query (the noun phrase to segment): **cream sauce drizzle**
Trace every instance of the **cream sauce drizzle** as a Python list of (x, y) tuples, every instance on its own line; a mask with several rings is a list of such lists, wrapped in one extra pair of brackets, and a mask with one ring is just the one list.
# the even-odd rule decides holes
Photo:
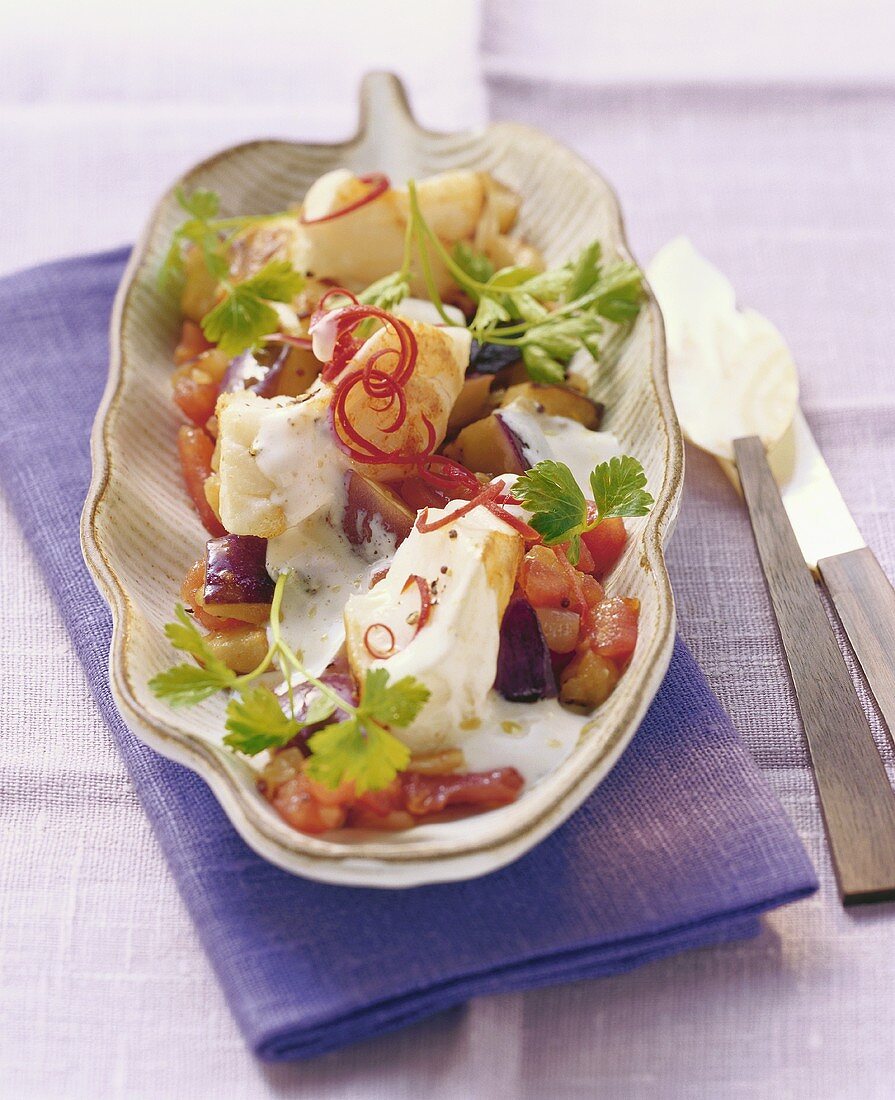
[[(273, 577), (287, 567), (295, 572), (284, 593), (282, 632), (285, 639), (298, 650), (311, 675), (319, 675), (335, 657), (345, 640), (343, 609), (350, 596), (368, 592), (373, 573), (390, 565), (396, 545), (377, 517), (373, 518), (373, 539), (366, 548), (353, 547), (343, 533), (345, 456), (334, 445), (326, 418), (308, 412), (270, 421), (259, 434), (259, 467), (277, 485), (276, 494), (288, 517), (301, 517), (283, 535), (269, 541), (267, 563)], [(468, 769), (477, 771), (514, 765), (530, 785), (555, 769), (574, 749), (586, 719), (549, 699), (537, 704), (511, 703), (490, 690), (473, 729), (457, 730), (446, 741), (462, 744)], [(595, 465), (620, 452), (613, 433), (590, 431), (574, 421), (541, 413), (533, 403), (520, 398), (499, 411), (511, 429), (520, 437), (531, 464), (549, 457), (568, 464), (585, 494), (589, 495), (588, 475)], [(483, 629), (492, 643), (500, 625), (481, 614), (473, 628), (453, 638), (452, 645), (464, 649), (463, 661), (478, 661), (483, 650), (494, 651), (494, 644), (483, 645)], [(324, 352), (328, 334), (326, 318), (315, 331), (315, 352)], [(410, 590), (400, 599), (410, 607), (416, 598)]]

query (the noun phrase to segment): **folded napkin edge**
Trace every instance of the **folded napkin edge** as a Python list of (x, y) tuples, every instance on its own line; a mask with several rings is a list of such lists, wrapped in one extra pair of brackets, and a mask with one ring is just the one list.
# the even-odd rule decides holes
[(134, 247), (132, 243), (124, 243), (111, 248), (106, 248), (87, 253), (75, 253), (67, 254), (52, 260), (31, 263), (0, 272), (0, 286), (8, 282), (14, 282), (26, 276), (72, 266), (79, 266), (85, 263), (119, 263), (128, 259)]
[[(266, 1026), (250, 1044), (257, 1056), (266, 1061), (312, 1058), (372, 1035), (386, 1033), (455, 1007), (477, 997), (523, 991), (563, 982), (594, 979), (623, 973), (647, 963), (658, 961), (688, 948), (703, 948), (758, 936), (763, 912), (810, 897), (818, 888), (817, 880), (812, 884), (768, 896), (759, 902), (658, 932), (599, 945), (582, 944), (578, 947), (518, 960), (479, 974), (466, 974), (395, 997), (368, 1004), (349, 1013), (321, 1015), (317, 1020), (310, 1019), (293, 1034)], [(250, 1021), (242, 1020), (243, 1029), (249, 1037), (254, 1029)]]

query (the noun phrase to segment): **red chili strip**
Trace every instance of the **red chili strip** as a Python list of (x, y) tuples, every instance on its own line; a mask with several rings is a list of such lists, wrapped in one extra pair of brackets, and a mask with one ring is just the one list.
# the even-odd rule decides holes
[(485, 505), (504, 489), (502, 481), (488, 486), (477, 496), (463, 505), (459, 509), (453, 510), (436, 520), (428, 522), (428, 508), (424, 509), (419, 515), (416, 522), (417, 529), (422, 533), (428, 533), (450, 524), (474, 510), (478, 506)]
[[(341, 307), (325, 315), (335, 321), (336, 335), (333, 356), (322, 372), (325, 381), (331, 381), (343, 370), (360, 346), (352, 336), (354, 330), (365, 319), (376, 319), (393, 330), (399, 341), (399, 348), (382, 349), (381, 354), (390, 353), (398, 358), (397, 369), (391, 373), (402, 384), (406, 384), (415, 367), (417, 355), (416, 340), (409, 326), (402, 320), (372, 305), (355, 304)], [(312, 327), (319, 322), (319, 310), (312, 322)], [(346, 350), (352, 353), (346, 359)]]
[(317, 218), (308, 218), (302, 213), (299, 221), (304, 225), (312, 225), (321, 224), (344, 216), (351, 213), (377, 199), (390, 188), (390, 179), (382, 173), (373, 173), (358, 177), (360, 182), (369, 186), (370, 190), (356, 200), (336, 210)]
[[(395, 653), (395, 637), (393, 632), (390, 627), (383, 623), (374, 623), (369, 626), (365, 632), (363, 638), (363, 644), (367, 650), (374, 659), (386, 659)], [(374, 647), (370, 640), (370, 633), (375, 630), (380, 630), (385, 632), (390, 639), (389, 648), (386, 650), (381, 650)]]
[(456, 496), (465, 496), (470, 500), (481, 491), (481, 485), (473, 472), (455, 461), (443, 455), (431, 454), (419, 463), (418, 472), (421, 477), (437, 489), (446, 491)]
[(494, 499), (489, 501), (485, 505), (492, 514), (510, 526), (527, 541), (534, 542), (542, 541), (540, 534), (523, 520), (509, 512), (502, 506), (498, 500)]
[[(336, 389), (330, 409), (330, 417), (337, 444), (346, 453), (356, 462), (370, 464), (413, 463), (416, 459), (416, 455), (401, 451), (389, 452), (376, 445), (358, 432), (352, 423), (347, 411), (347, 399), (353, 388), (363, 382), (362, 375), (358, 371)], [(406, 416), (406, 400), (401, 392), (399, 399), (399, 409), (396, 419)], [(394, 420), (391, 428), (395, 428)]]
[[(474, 498), (480, 491), (479, 482), (472, 472), (445, 456), (434, 454), (438, 441), (435, 427), (427, 417), (421, 415), (421, 423), (426, 432), (426, 441), (418, 451), (388, 451), (360, 433), (350, 419), (347, 400), (356, 387), (361, 386), (377, 416), (384, 417), (394, 409), (394, 414), (388, 423), (379, 425), (378, 430), (384, 434), (396, 433), (407, 421), (408, 405), (405, 389), (416, 367), (418, 347), (415, 335), (406, 322), (377, 307), (356, 304), (338, 308), (328, 315), (335, 326), (335, 337), (332, 356), (321, 372), (323, 381), (336, 382), (330, 410), (330, 421), (338, 445), (355, 462), (371, 465), (384, 464), (413, 465), (422, 479), (455, 497)], [(363, 367), (350, 371), (346, 369), (361, 347), (353, 334), (359, 324), (370, 319), (378, 320), (396, 335), (399, 347), (382, 347), (369, 356)], [(330, 296), (341, 292), (334, 288), (323, 297), (311, 327), (324, 315), (323, 307)], [(390, 356), (395, 360), (387, 370), (383, 361)]]
[(326, 291), (319, 301), (315, 315), (321, 315), (326, 310), (328, 301), (333, 297), (342, 297), (347, 298), (355, 305), (359, 304), (358, 300), (356, 296), (343, 287), (335, 286)]
[(415, 583), (419, 590), (421, 605), (418, 619), (416, 623), (416, 634), (425, 625), (429, 618), (432, 605), (432, 591), (429, 582), (421, 576), (416, 574), (411, 574), (405, 583), (402, 593)]
[[(374, 412), (386, 414), (397, 404), (397, 409), (390, 423), (380, 426), (379, 430), (386, 434), (395, 432), (406, 422), (407, 402), (404, 390), (416, 366), (418, 350), (415, 335), (404, 321), (372, 306), (351, 306), (337, 311), (337, 334), (333, 357), (322, 373), (323, 380), (332, 380), (338, 376), (330, 412), (334, 433), (340, 448), (356, 461), (369, 464), (387, 463), (414, 464), (428, 455), (415, 452), (387, 451), (360, 433), (352, 424), (347, 407), (348, 395), (359, 385), (371, 400), (385, 403)], [(396, 334), (399, 348), (388, 347), (378, 350), (362, 368), (343, 374), (349, 340), (352, 347), (357, 346), (351, 335), (358, 324), (369, 318), (378, 319)], [(434, 446), (436, 438), (434, 429), (424, 416), (423, 422), (427, 432), (427, 450)], [(385, 356), (392, 356), (396, 359), (392, 370), (385, 370), (380, 364)]]
[(312, 346), (312, 342), (310, 338), (306, 337), (300, 337), (282, 333), (278, 333), (266, 338), (271, 342), (287, 344), (291, 346), (305, 350), (311, 350)]

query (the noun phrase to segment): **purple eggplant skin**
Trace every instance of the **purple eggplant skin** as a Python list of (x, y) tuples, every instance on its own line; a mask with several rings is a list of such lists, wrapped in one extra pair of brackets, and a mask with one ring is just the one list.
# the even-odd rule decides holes
[[(329, 687), (352, 707), (356, 707), (358, 703), (358, 696), (354, 678), (347, 672), (326, 671), (320, 676), (320, 680)], [(285, 747), (297, 747), (307, 756), (310, 752), (306, 745), (310, 737), (328, 725), (347, 720), (350, 714), (338, 707), (327, 720), (304, 727)], [(309, 682), (294, 687), (293, 692), (296, 719), (300, 722), (304, 720), (312, 698), (321, 694), (319, 688)]]
[(493, 414), (499, 425), (512, 451), (515, 455), (521, 471), (524, 472), (530, 469), (534, 463), (527, 451), (524, 440), (509, 426), (504, 418), (500, 415), (500, 411), (496, 410)]
[(204, 602), (210, 605), (229, 604), (269, 604), (273, 598), (274, 584), (266, 568), (267, 540), (256, 536), (229, 534), (222, 537), (209, 540), (206, 544), (206, 577), (203, 595)]
[(275, 394), (278, 380), (290, 350), (287, 345), (283, 345), (272, 359), (272, 351), (268, 349), (256, 354), (251, 351), (246, 351), (231, 361), (225, 374), (221, 388), (221, 393), (230, 393), (247, 389), (262, 397), (269, 397)]
[(486, 343), (480, 343), (473, 338), (470, 351), (470, 361), (466, 373), (493, 374), (521, 360), (521, 355), (519, 348), (511, 346)]
[(495, 690), (505, 698), (515, 702), (534, 702), (544, 699), (557, 697), (557, 686), (550, 653), (534, 609), (524, 597), (515, 596), (509, 602), (501, 624)]
[(223, 379), (221, 386), (221, 393), (229, 393), (251, 388), (263, 381), (269, 370), (269, 366), (259, 361), (251, 351), (247, 351), (231, 360)]
[(261, 379), (249, 387), (252, 391), (259, 396), (267, 398), (275, 396), (280, 379), (292, 349), (287, 345), (283, 345), (281, 349)]

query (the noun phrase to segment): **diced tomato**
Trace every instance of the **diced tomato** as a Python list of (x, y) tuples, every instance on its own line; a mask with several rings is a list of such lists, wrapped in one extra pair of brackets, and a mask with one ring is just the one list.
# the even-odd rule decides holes
[(519, 583), (528, 601), (536, 608), (552, 607), (557, 608), (568, 608), (572, 605), (573, 597), (567, 572), (555, 553), (550, 548), (537, 544), (529, 550), (523, 558), (519, 574)]
[(588, 646), (601, 656), (612, 659), (620, 665), (628, 661), (635, 649), (637, 638), (639, 609), (633, 605), (636, 601), (629, 601), (616, 597), (608, 597), (598, 604), (590, 611), (587, 633)]
[(602, 577), (615, 565), (622, 553), (627, 539), (627, 534), (623, 519), (619, 517), (611, 517), (601, 521), (595, 528), (582, 536), (582, 541), (587, 548), (593, 560), (593, 569), (587, 571), (593, 573), (598, 578)]
[(328, 787), (324, 784), (308, 778), (307, 782), (311, 794), (321, 805), (332, 806), (341, 806), (353, 804), (356, 800), (354, 785), (353, 781), (348, 780), (341, 783), (335, 788)]
[(602, 584), (590, 575), (586, 575), (581, 578), (581, 589), (588, 607), (593, 607), (604, 599), (604, 590)]
[(349, 810), (348, 825), (353, 828), (361, 828), (378, 830), (395, 831), (405, 830), (414, 826), (416, 822), (412, 815), (403, 810), (394, 810), (382, 815), (366, 810), (362, 804), (359, 802)]
[(393, 812), (404, 808), (404, 798), (400, 779), (396, 777), (388, 787), (375, 791), (369, 790), (358, 796), (356, 802), (357, 806), (373, 814), (383, 817)]
[(439, 812), (450, 805), (484, 805), (493, 806), (504, 805), (515, 801), (524, 785), (524, 779), (515, 768), (509, 767), (481, 773), (430, 775), (408, 772), (401, 776), (406, 808), (412, 815), (421, 816)]
[(570, 653), (575, 649), (578, 641), (581, 623), (581, 617), (577, 612), (554, 608), (537, 608), (536, 612), (539, 623), (548, 647), (553, 653)]
[[(328, 798), (322, 802), (319, 797), (321, 786), (310, 780), (304, 773), (300, 773), (277, 787), (270, 798), (272, 805), (287, 824), (304, 833), (319, 834), (342, 826), (346, 822), (349, 799), (344, 800)], [(329, 795), (336, 795), (341, 788), (334, 792), (322, 788)]]
[(334, 791), (308, 777), (298, 749), (288, 749), (275, 755), (262, 772), (259, 789), (287, 823), (302, 832), (316, 834), (348, 824), (355, 827), (396, 830), (412, 827), (416, 818), (438, 813), (449, 806), (494, 807), (514, 802), (524, 785), (524, 779), (515, 768), (509, 767), (486, 772), (461, 774), (429, 774), (408, 771), (397, 777), (387, 788), (356, 796), (353, 782), (344, 782)]
[(173, 400), (183, 413), (196, 425), (203, 427), (214, 413), (220, 387), (220, 383), (194, 362), (188, 362), (176, 370), (172, 377), (174, 390)]
[(583, 539), (580, 544), (579, 558), (576, 564), (576, 568), (582, 573), (590, 575), (594, 574), (595, 562), (586, 542)]
[(207, 500), (204, 490), (205, 481), (211, 474), (211, 461), (214, 450), (214, 443), (210, 436), (201, 428), (184, 425), (178, 431), (178, 450), (186, 489), (199, 516), (207, 531), (214, 537), (219, 537), (227, 533)]
[(205, 337), (200, 325), (190, 320), (184, 320), (179, 342), (175, 349), (173, 358), (176, 365), (180, 366), (197, 358), (204, 352), (214, 346)]
[(524, 785), (524, 779), (515, 768), (509, 767), (486, 772), (459, 774), (410, 771), (397, 776), (387, 788), (356, 795), (353, 781), (345, 781), (333, 790), (311, 779), (307, 773), (307, 761), (296, 746), (275, 753), (262, 770), (258, 785), (261, 792), (288, 824), (302, 832), (316, 834), (348, 824), (354, 827), (395, 830), (412, 827), (416, 818), (438, 813), (450, 806), (486, 808), (508, 804), (517, 798)]

